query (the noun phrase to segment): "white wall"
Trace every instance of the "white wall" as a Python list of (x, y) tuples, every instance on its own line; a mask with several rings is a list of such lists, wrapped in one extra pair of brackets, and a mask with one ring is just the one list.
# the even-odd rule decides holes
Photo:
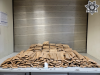
[[(87, 46), (87, 53), (97, 58), (98, 59), (100, 59), (100, 0), (96, 0), (96, 2), (99, 6), (98, 11), (98, 13), (96, 13), (93, 15), (89, 14), (88, 25), (88, 33)], [(89, 1), (93, 1), (95, 0), (91, 0)]]
[(13, 52), (13, 24), (12, 11), (12, 0), (0, 0), (0, 11), (7, 13), (8, 17), (8, 26), (0, 26), (0, 58), (1, 58)]

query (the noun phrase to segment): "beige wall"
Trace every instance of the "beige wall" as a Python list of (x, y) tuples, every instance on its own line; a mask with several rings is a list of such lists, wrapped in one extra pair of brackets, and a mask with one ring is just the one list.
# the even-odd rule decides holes
[(8, 17), (8, 26), (0, 26), (0, 58), (1, 58), (13, 52), (13, 25), (12, 12), (12, 0), (0, 0), (0, 11), (7, 13)]
[[(89, 14), (88, 23), (88, 33), (87, 46), (87, 53), (97, 58), (98, 59), (100, 59), (100, 0), (96, 0), (96, 2), (99, 6), (98, 10), (99, 8), (98, 13), (96, 13), (93, 15)], [(94, 0), (90, 0), (92, 1)]]

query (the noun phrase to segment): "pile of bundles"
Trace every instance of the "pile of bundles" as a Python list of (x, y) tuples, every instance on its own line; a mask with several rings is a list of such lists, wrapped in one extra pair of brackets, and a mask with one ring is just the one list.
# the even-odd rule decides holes
[(69, 67), (83, 67), (81, 68), (87, 67), (92, 68), (90, 67), (100, 68), (100, 64), (99, 66), (96, 62), (85, 56), (83, 56), (76, 51), (71, 49), (68, 45), (64, 44), (56, 44), (50, 43), (49, 45), (49, 41), (47, 41), (42, 44), (35, 44), (31, 45), (29, 49), (25, 51), (21, 51), (20, 53), (15, 56), (11, 58), (9, 58), (1, 64), (1, 67), (4, 68), (21, 68), (19, 67), (23, 68), (32, 67), (36, 68), (34, 67), (42, 68), (44, 67), (44, 63), (46, 62), (48, 63), (48, 67), (50, 68), (57, 67), (57, 68), (62, 67), (66, 68)]

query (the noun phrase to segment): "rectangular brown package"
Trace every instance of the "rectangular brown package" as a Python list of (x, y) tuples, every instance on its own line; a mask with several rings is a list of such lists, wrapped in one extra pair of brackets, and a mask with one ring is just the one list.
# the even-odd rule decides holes
[(45, 46), (49, 46), (49, 41), (46, 41), (42, 44)]
[(43, 49), (49, 49), (49, 46), (43, 46)]

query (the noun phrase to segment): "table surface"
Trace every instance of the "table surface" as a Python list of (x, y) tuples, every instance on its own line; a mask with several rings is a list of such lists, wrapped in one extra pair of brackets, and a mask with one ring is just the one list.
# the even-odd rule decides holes
[[(0, 72), (59, 72), (62, 73), (60, 72), (65, 73), (63, 72), (68, 73), (100, 73), (100, 68), (87, 68), (73, 67), (64, 68), (60, 67), (62, 68), (50, 68), (46, 69), (42, 68), (18, 68), (14, 69), (10, 68), (6, 69), (0, 68)], [(19, 53), (17, 52), (15, 52), (1, 59), (0, 60), (0, 64), (8, 58), (15, 56), (15, 55)], [(100, 64), (100, 60), (97, 59), (90, 55), (86, 53), (79, 53), (90, 58), (97, 62), (99, 64)]]

